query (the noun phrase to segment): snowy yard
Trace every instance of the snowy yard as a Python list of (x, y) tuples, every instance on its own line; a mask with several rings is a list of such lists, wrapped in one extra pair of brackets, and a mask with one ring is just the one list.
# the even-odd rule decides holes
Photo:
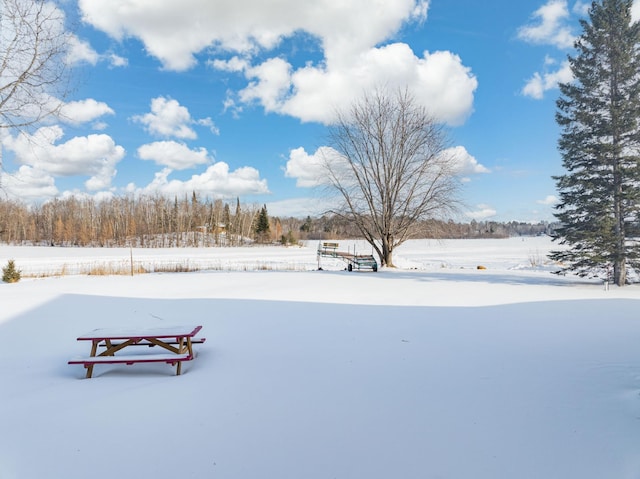
[[(0, 266), (14, 258), (18, 268), (40, 274), (61, 263), (68, 272), (83, 265), (107, 261), (185, 261), (210, 267), (213, 271), (113, 276), (75, 275), (25, 279), (15, 284), (0, 284), (0, 479), (170, 478), (277, 479), (480, 479), (639, 479), (640, 464), (640, 286), (606, 289), (601, 281), (551, 275), (544, 258), (552, 243), (546, 238), (515, 238), (506, 240), (413, 241), (397, 250), (399, 269), (348, 273), (340, 263), (323, 260), (323, 271), (317, 271), (316, 242), (302, 248), (155, 250), (99, 250), (0, 246)], [(75, 337), (101, 327), (153, 327), (180, 324), (202, 324), (206, 343), (197, 346), (198, 358), (184, 364), (181, 377), (169, 365), (97, 365), (92, 379), (85, 380), (83, 366), (67, 365), (67, 359), (88, 353), (88, 346)]]

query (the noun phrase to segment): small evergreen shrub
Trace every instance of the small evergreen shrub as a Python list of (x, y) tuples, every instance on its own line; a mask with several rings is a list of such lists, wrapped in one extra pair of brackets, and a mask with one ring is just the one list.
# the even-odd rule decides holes
[(3, 274), (2, 281), (8, 283), (13, 283), (18, 282), (21, 278), (21, 271), (16, 269), (14, 260), (8, 260), (7, 264), (2, 270)]

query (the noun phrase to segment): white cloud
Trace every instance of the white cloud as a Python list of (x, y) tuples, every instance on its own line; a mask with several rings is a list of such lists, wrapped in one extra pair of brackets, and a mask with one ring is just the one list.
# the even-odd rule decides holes
[(21, 133), (14, 137), (10, 135), (3, 140), (3, 145), (9, 150), (14, 152), (16, 162), (46, 173), (55, 177), (60, 176), (90, 176), (85, 185), (90, 190), (104, 189), (108, 187), (116, 173), (116, 165), (126, 155), (123, 147), (116, 144), (110, 136), (103, 134), (93, 134), (86, 136), (74, 137), (63, 143), (58, 143), (65, 133), (59, 126), (41, 127), (32, 135)]
[(468, 152), (464, 146), (457, 146), (455, 147), (449, 148), (443, 151), (442, 154), (452, 159), (454, 163), (454, 168), (457, 175), (464, 176), (475, 174), (481, 174), (490, 173), (490, 170), (478, 162), (477, 159)]
[(89, 193), (75, 189), (73, 190), (66, 190), (61, 193), (56, 197), (63, 199), (73, 198), (78, 199), (92, 199), (96, 202), (99, 203), (103, 201), (113, 199), (116, 195), (116, 194), (113, 188), (107, 191), (96, 191), (92, 193)]
[[(404, 43), (385, 45), (406, 22), (426, 20), (429, 0), (400, 0), (372, 3), (368, 0), (318, 0), (312, 3), (295, 0), (230, 2), (226, 0), (195, 0), (152, 2), (145, 0), (81, 0), (79, 4), (85, 21), (117, 38), (132, 36), (141, 39), (149, 53), (159, 59), (167, 69), (182, 70), (192, 67), (196, 62), (195, 55), (204, 52), (221, 56), (227, 53), (236, 54), (229, 59), (213, 58), (206, 61), (209, 65), (222, 71), (244, 73), (249, 84), (238, 92), (238, 102), (228, 98), (226, 105), (236, 113), (242, 110), (238, 103), (257, 102), (268, 111), (294, 116), (304, 121), (330, 122), (337, 106), (349, 104), (365, 90), (381, 85), (408, 85), (419, 100), (430, 107), (434, 116), (452, 125), (462, 123), (471, 112), (477, 81), (459, 57), (448, 52), (425, 52), (419, 57)], [(252, 60), (257, 52), (264, 53), (274, 48), (281, 40), (303, 32), (316, 40), (324, 55), (321, 61), (294, 68), (285, 57), (279, 56), (253, 65)]]
[(123, 57), (113, 53), (110, 53), (105, 55), (109, 62), (112, 67), (124, 67), (128, 66), (128, 61), (127, 59)]
[(418, 0), (412, 12), (412, 16), (416, 19), (421, 22), (426, 20), (428, 12), (428, 9), (430, 5), (430, 0)]
[(640, 19), (640, 1), (636, 0), (634, 0), (631, 10), (632, 21), (639, 21)]
[(536, 203), (543, 205), (554, 205), (558, 202), (558, 198), (554, 195), (547, 195), (544, 199), (541, 200), (537, 200)]
[(235, 56), (227, 60), (214, 59), (207, 62), (210, 66), (218, 70), (232, 72), (241, 72), (246, 70), (250, 68), (250, 62), (246, 59), (241, 58), (237, 56)]
[(194, 175), (189, 180), (170, 180), (169, 176), (173, 171), (169, 168), (165, 168), (156, 174), (153, 181), (148, 185), (142, 188), (137, 188), (133, 185), (127, 186), (130, 191), (140, 194), (161, 194), (171, 196), (177, 196), (190, 195), (193, 191), (205, 197), (220, 199), (263, 194), (269, 193), (266, 179), (260, 179), (259, 171), (251, 167), (244, 167), (230, 172), (228, 165), (222, 161), (208, 167), (202, 174)]
[(146, 130), (151, 134), (163, 137), (173, 137), (181, 139), (197, 139), (197, 135), (190, 125), (199, 124), (208, 126), (215, 134), (217, 131), (210, 118), (198, 120), (194, 120), (191, 116), (187, 108), (179, 104), (179, 102), (173, 99), (160, 96), (151, 100), (151, 112), (140, 116), (135, 116), (131, 119), (144, 125)]
[(212, 120), (210, 119), (212, 118), (207, 117), (207, 118), (195, 120), (195, 123), (200, 126), (204, 126), (208, 128), (211, 132), (212, 133), (216, 135), (219, 135), (219, 130)]
[(288, 91), (291, 87), (291, 65), (281, 58), (272, 58), (257, 66), (247, 69), (246, 76), (252, 80), (248, 86), (240, 92), (240, 99), (246, 103), (258, 100), (267, 111), (279, 111), (286, 100)]
[(242, 2), (232, 2), (228, 0), (166, 0), (162, 2), (151, 2), (147, 0), (80, 0), (79, 5), (84, 21), (118, 39), (130, 36), (141, 39), (149, 53), (159, 59), (167, 69), (182, 70), (192, 67), (196, 60), (194, 55), (213, 45), (219, 50), (249, 54), (257, 49), (270, 49), (276, 46), (282, 39), (302, 31), (318, 38), (328, 52), (338, 55), (369, 48), (394, 34), (408, 20), (422, 21), (426, 18), (429, 2), (425, 0), (396, 0), (392, 2), (377, 2), (373, 6), (369, 0), (354, 0), (338, 2), (331, 0), (318, 0), (312, 3), (289, 0), (266, 2), (262, 0), (246, 0)]
[(536, 99), (542, 99), (546, 91), (557, 88), (558, 83), (567, 83), (573, 81), (573, 74), (570, 68), (569, 62), (565, 61), (557, 71), (553, 72), (543, 73), (535, 72), (531, 79), (528, 80), (522, 90), (523, 95)]
[(114, 112), (106, 103), (97, 101), (94, 99), (87, 99), (83, 100), (70, 102), (63, 105), (60, 111), (60, 120), (66, 123), (73, 124), (79, 124), (93, 121), (104, 115), (114, 115)]
[(497, 213), (495, 209), (492, 208), (488, 205), (480, 204), (475, 211), (470, 211), (465, 213), (466, 216), (472, 219), (477, 220), (482, 220), (496, 216)]
[(314, 187), (327, 183), (325, 162), (319, 149), (314, 155), (309, 155), (302, 146), (295, 149), (291, 150), (289, 159), (286, 164), (285, 172), (285, 176), (289, 178), (296, 178), (296, 187)]
[(108, 62), (113, 67), (124, 67), (128, 65), (128, 60), (114, 53), (108, 53), (100, 54), (92, 47), (88, 41), (81, 39), (74, 34), (67, 34), (67, 52), (65, 60), (67, 64), (72, 65), (87, 63), (94, 66), (101, 62)]
[(99, 62), (100, 56), (91, 46), (88, 42), (79, 38), (73, 34), (67, 34), (67, 51), (66, 62), (72, 65), (85, 62), (95, 66)]
[(576, 14), (580, 16), (585, 17), (587, 16), (592, 3), (591, 1), (583, 0), (577, 0), (572, 9), (572, 11)]
[(172, 141), (161, 141), (143, 145), (138, 148), (138, 156), (144, 160), (151, 160), (160, 165), (166, 166), (175, 170), (180, 170), (194, 167), (195, 166), (211, 163), (212, 161), (205, 148), (201, 148), (197, 150), (191, 150), (183, 143)]
[(313, 155), (309, 155), (303, 147), (298, 148), (291, 150), (289, 159), (286, 164), (285, 173), (286, 177), (296, 179), (296, 186), (305, 188), (321, 186), (330, 184), (327, 167), (330, 165), (333, 172), (339, 172), (343, 168), (348, 168), (345, 161), (337, 151), (330, 147), (319, 147)]
[(357, 56), (350, 64), (337, 67), (331, 62), (320, 66), (309, 65), (294, 71), (291, 65), (281, 58), (270, 59), (257, 67), (246, 69), (245, 74), (251, 82), (239, 95), (242, 102), (258, 101), (266, 110), (290, 115), (305, 121), (316, 121), (327, 123), (333, 121), (339, 108), (348, 105), (365, 91), (369, 91), (383, 84), (390, 89), (408, 86), (417, 101), (427, 107), (432, 115), (440, 121), (454, 125), (462, 123), (472, 111), (474, 92), (477, 87), (477, 80), (462, 63), (459, 57), (448, 52), (424, 52), (422, 59), (416, 56), (407, 44), (396, 43), (383, 47), (370, 49)]
[(533, 16), (536, 21), (536, 23), (521, 27), (518, 31), (518, 37), (523, 40), (531, 43), (540, 44), (547, 44), (555, 46), (559, 48), (572, 48), (575, 38), (570, 29), (565, 22), (570, 16), (566, 0), (549, 0), (547, 3), (534, 12)]
[(0, 170), (0, 183), (4, 192), (10, 197), (18, 199), (21, 201), (38, 200), (52, 198), (57, 196), (59, 192), (55, 185), (55, 181), (53, 176), (41, 170), (23, 164), (15, 173), (10, 174)]

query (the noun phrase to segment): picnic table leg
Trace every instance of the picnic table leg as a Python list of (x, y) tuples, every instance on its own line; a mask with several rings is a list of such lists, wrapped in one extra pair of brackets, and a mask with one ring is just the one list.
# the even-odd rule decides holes
[[(178, 349), (180, 354), (184, 353), (183, 352), (183, 344), (184, 338), (181, 337), (176, 339), (178, 339)], [(176, 370), (176, 375), (180, 375), (181, 373), (181, 369), (182, 361), (177, 361)]]
[[(99, 341), (95, 340), (92, 341), (92, 346), (90, 355), (91, 357), (95, 357)], [(87, 369), (86, 378), (91, 378), (93, 370), (94, 364), (90, 364), (85, 366)]]
[(190, 356), (192, 359), (194, 356), (194, 355), (192, 347), (192, 338), (190, 337), (188, 337), (186, 347), (187, 351), (186, 351)]

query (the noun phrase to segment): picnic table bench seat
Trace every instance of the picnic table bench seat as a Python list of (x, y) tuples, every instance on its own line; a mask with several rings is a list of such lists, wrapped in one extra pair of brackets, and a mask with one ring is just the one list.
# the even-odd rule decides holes
[(173, 365), (179, 361), (185, 361), (192, 360), (193, 356), (189, 354), (149, 354), (141, 355), (136, 355), (102, 356), (85, 357), (70, 359), (68, 364), (82, 364), (86, 366), (92, 364), (125, 364), (130, 365), (136, 363), (162, 362)]

